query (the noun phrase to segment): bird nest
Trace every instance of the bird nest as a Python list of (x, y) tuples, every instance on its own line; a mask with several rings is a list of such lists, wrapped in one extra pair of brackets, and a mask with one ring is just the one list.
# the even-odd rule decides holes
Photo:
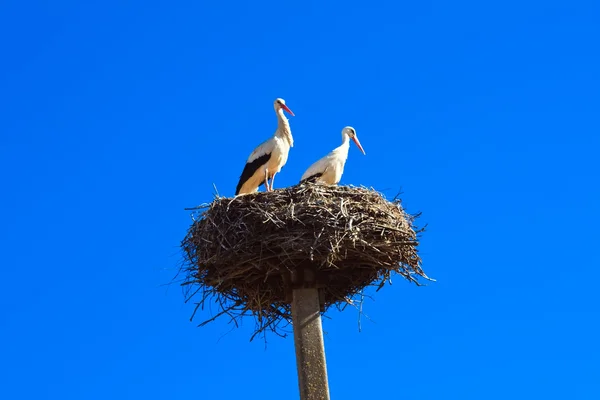
[(204, 325), (222, 315), (228, 315), (236, 324), (243, 315), (255, 316), (257, 324), (254, 336), (268, 330), (281, 334), (281, 323), (291, 322), (291, 291), (296, 287), (315, 286), (319, 288), (322, 312), (333, 306), (342, 308), (349, 304), (368, 286), (376, 286), (378, 291), (396, 273), (419, 286), (419, 277), (428, 279), (421, 267), (421, 261), (417, 251), (419, 230), (414, 227), (415, 216), (407, 214), (401, 206), (400, 200), (388, 201), (379, 192), (366, 188), (304, 184), (289, 188), (228, 198), (218, 197), (210, 204), (198, 207), (194, 215), (194, 221), (181, 245), (184, 253), (184, 283), (187, 300), (196, 299), (196, 311), (210, 301), (216, 301), (220, 308), (219, 314), (199, 325)]

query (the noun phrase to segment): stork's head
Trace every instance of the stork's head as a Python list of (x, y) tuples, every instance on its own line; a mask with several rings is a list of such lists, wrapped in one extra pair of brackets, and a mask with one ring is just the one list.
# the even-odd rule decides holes
[(366, 154), (358, 139), (356, 132), (354, 128), (350, 126), (346, 126), (342, 131), (342, 136), (346, 136), (346, 135), (351, 139), (353, 140), (356, 145), (365, 156)]
[(285, 100), (281, 98), (277, 98), (274, 102), (274, 108), (277, 113), (278, 111), (282, 109), (286, 111), (291, 115), (294, 116), (294, 113), (286, 106), (285, 101)]

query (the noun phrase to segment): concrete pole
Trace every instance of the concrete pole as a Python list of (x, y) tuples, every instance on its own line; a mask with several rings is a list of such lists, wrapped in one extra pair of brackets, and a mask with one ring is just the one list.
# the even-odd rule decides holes
[(325, 355), (320, 309), (319, 295), (318, 288), (312, 288), (301, 288), (293, 289), (292, 296), (292, 317), (300, 396), (301, 400), (330, 400)]

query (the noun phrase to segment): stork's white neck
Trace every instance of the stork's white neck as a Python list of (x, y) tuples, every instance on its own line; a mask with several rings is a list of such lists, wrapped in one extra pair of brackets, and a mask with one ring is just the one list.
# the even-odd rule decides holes
[(333, 151), (338, 154), (338, 157), (340, 157), (345, 161), (347, 158), (349, 150), (350, 144), (350, 136), (343, 132), (342, 137), (342, 144)]
[(288, 141), (290, 147), (293, 147), (293, 139), (289, 122), (284, 113), (283, 109), (279, 108), (276, 113), (278, 121), (278, 126), (275, 135), (284, 139)]
[(342, 132), (342, 146), (350, 147), (349, 146), (350, 138), (348, 134), (344, 132), (343, 134)]

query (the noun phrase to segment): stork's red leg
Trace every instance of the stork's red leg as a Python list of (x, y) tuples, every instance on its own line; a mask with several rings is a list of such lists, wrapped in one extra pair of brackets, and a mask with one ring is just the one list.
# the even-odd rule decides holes
[(269, 188), (268, 173), (268, 169), (265, 169), (265, 189), (267, 192), (270, 191)]
[(274, 178), (276, 174), (275, 172), (271, 178), (270, 190), (273, 191), (274, 179)]

